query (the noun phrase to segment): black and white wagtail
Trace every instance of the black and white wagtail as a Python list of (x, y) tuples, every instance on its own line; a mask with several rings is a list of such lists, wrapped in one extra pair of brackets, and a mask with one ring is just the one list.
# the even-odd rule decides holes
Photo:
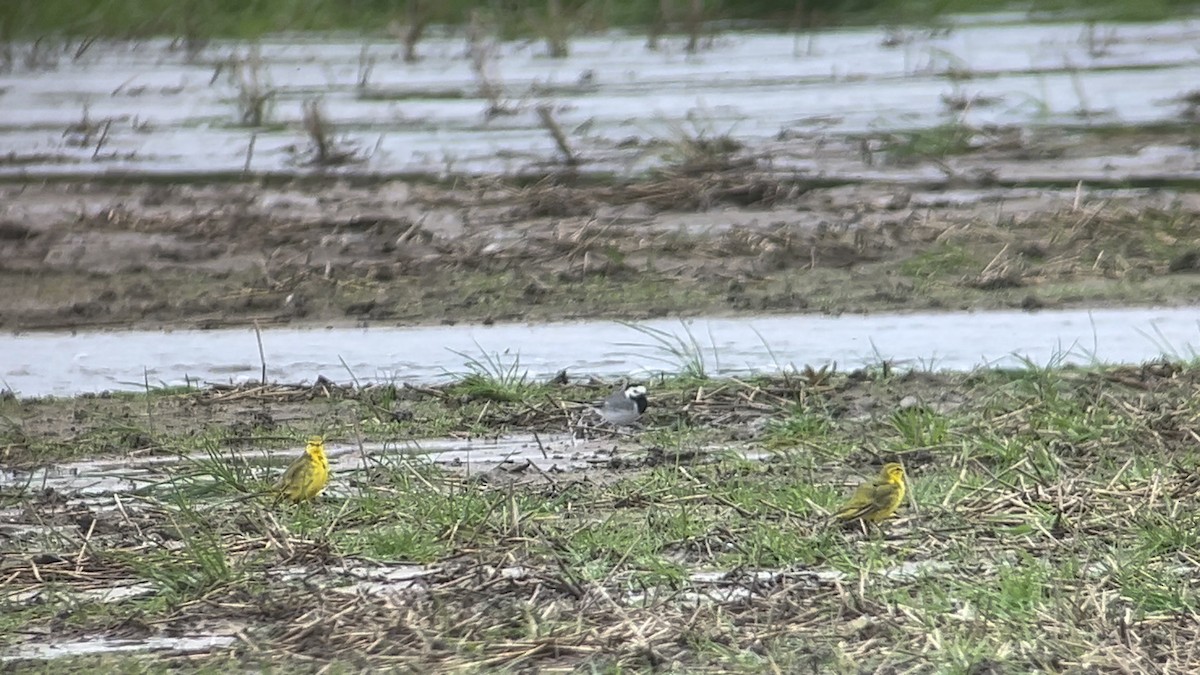
[(601, 402), (594, 410), (607, 422), (615, 426), (628, 426), (635, 423), (648, 407), (647, 390), (645, 386), (639, 385), (632, 385), (616, 391)]

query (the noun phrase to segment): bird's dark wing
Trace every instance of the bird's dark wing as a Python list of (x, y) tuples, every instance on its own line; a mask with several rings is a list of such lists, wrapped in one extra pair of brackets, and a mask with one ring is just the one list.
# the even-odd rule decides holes
[(877, 510), (881, 510), (886, 509), (892, 505), (899, 487), (898, 485), (890, 482), (877, 482), (871, 486), (871, 500), (873, 508)]

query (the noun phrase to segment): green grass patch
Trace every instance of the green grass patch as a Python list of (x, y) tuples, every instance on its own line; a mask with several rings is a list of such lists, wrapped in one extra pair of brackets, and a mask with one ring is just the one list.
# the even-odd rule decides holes
[(807, 441), (817, 441), (827, 438), (833, 430), (830, 418), (827, 412), (812, 409), (808, 406), (796, 405), (779, 418), (769, 421), (766, 429), (765, 446), (772, 448), (780, 448), (793, 447)]
[(908, 277), (922, 281), (941, 279), (954, 275), (960, 275), (970, 270), (976, 263), (975, 256), (964, 246), (944, 243), (917, 254), (901, 263), (899, 272)]
[(519, 402), (544, 390), (541, 386), (532, 382), (527, 371), (521, 368), (519, 354), (490, 354), (480, 348), (481, 355), (477, 357), (460, 352), (454, 352), (464, 358), (467, 370), (448, 391), (471, 400), (485, 400), (499, 402)]
[(943, 159), (950, 156), (966, 154), (972, 150), (972, 143), (976, 134), (975, 130), (961, 122), (951, 121), (934, 127), (890, 134), (884, 140), (883, 149), (890, 162), (898, 164), (909, 164), (920, 160)]
[[(14, 0), (4, 4), (0, 19), (7, 35), (35, 38), (50, 33), (116, 37), (158, 35), (253, 38), (270, 32), (314, 30), (355, 30), (376, 33), (390, 22), (465, 25), (473, 12), (479, 12), (509, 37), (533, 35), (561, 39), (575, 32), (618, 26), (647, 26), (661, 22), (659, 2), (642, 0), (618, 3), (564, 2), (549, 5), (539, 0), (515, 0), (501, 9), (466, 0), (435, 3), (417, 0), (406, 5), (374, 0), (339, 2), (332, 0), (265, 0), (246, 4), (227, 0), (106, 0), (81, 4), (62, 0)], [(918, 2), (895, 0), (832, 0), (799, 10), (791, 0), (758, 0), (704, 7), (703, 20), (749, 20), (780, 28), (852, 23), (933, 23), (951, 13), (1012, 11), (1012, 4), (1003, 0), (925, 0)], [(1054, 12), (1074, 12), (1094, 20), (1157, 21), (1194, 11), (1195, 0), (1150, 0), (1146, 2), (1059, 0), (1039, 3), (1030, 19), (1051, 18)], [(687, 10), (677, 6), (671, 19), (680, 22)]]
[[(100, 497), (20, 489), (0, 548), (8, 645), (55, 626), (91, 634), (117, 634), (143, 622), (169, 632), (232, 622), (252, 642), (335, 668), (352, 652), (358, 665), (396, 663), (478, 670), (569, 665), (575, 669), (645, 670), (658, 660), (684, 670), (708, 668), (747, 673), (775, 667), (842, 670), (1041, 671), (1091, 659), (1098, 668), (1117, 667), (1127, 655), (1150, 658), (1149, 645), (1188, 644), (1198, 608), (1194, 586), (1200, 488), (1192, 469), (1200, 460), (1192, 434), (1200, 372), (1190, 363), (1163, 361), (1139, 367), (1062, 368), (1058, 363), (974, 374), (831, 372), (820, 378), (665, 378), (650, 389), (661, 411), (640, 431), (595, 443), (623, 461), (592, 470), (451, 468), (408, 455), (344, 456), (327, 494), (311, 504), (277, 506), (238, 494), (267, 478), (260, 467), (236, 465), (223, 451), (202, 454), (175, 477), (136, 492)], [(458, 432), (474, 428), (541, 429), (562, 415), (555, 400), (587, 400), (608, 387), (540, 384), (536, 395), (465, 400), (459, 384), (419, 391), (396, 387), (329, 389), (332, 401), (287, 402), (285, 388), (271, 394), (270, 415), (296, 414), (293, 404), (358, 415), (410, 404), (415, 415), (441, 415)], [(910, 478), (909, 500), (880, 528), (832, 528), (827, 517), (857, 485), (895, 457), (904, 462)], [(100, 580), (152, 582), (151, 596), (102, 603), (85, 595)], [(155, 418), (165, 445), (182, 445), (178, 416), (195, 413), (191, 404)], [(145, 404), (212, 395), (203, 391), (172, 396), (96, 400), (144, 411)], [(1155, 637), (1111, 653), (1093, 650), (1122, 632)], [(1191, 670), (1190, 651), (1153, 652), (1173, 669)], [(413, 432), (423, 420), (377, 422), (381, 435)], [(338, 625), (326, 643), (303, 631), (323, 621)], [(146, 654), (131, 662), (155, 669), (170, 657)], [(22, 407), (20, 421), (34, 439), (39, 421)], [(17, 594), (32, 589), (48, 591), (36, 604)], [(739, 453), (784, 448), (752, 462)], [(262, 652), (230, 651), (248, 665)], [(738, 440), (725, 426), (759, 430)], [(91, 510), (116, 498), (121, 508)], [(498, 374), (520, 371), (504, 360)], [(388, 581), (397, 569), (414, 577)]]

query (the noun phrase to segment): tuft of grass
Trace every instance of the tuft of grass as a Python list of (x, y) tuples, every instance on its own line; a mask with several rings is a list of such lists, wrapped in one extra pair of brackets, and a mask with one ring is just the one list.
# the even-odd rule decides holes
[(328, 119), (324, 113), (319, 99), (311, 99), (303, 102), (303, 112), (302, 125), (309, 142), (307, 154), (300, 160), (304, 163), (322, 167), (338, 166), (366, 162), (366, 157), (355, 143), (347, 139), (339, 137), (333, 124)]
[(884, 138), (883, 149), (891, 163), (903, 165), (931, 159), (939, 160), (950, 156), (966, 154), (973, 149), (973, 142), (977, 133), (973, 128), (961, 121), (956, 120), (938, 125), (933, 127), (889, 134)]
[[(649, 344), (629, 343), (621, 343), (620, 346), (648, 351), (647, 356), (653, 360), (667, 364), (671, 367), (669, 371), (683, 378), (703, 381), (710, 377), (710, 359), (687, 323), (680, 321), (683, 335), (647, 326), (624, 322), (618, 322), (652, 340)], [(719, 370), (719, 356), (714, 340), (710, 334), (710, 345), (707, 351), (711, 356), (711, 367)]]
[(496, 28), (494, 15), (480, 9), (471, 11), (467, 25), (467, 53), (480, 97), (488, 101), (488, 106), (484, 113), (485, 118), (489, 119), (499, 116), (515, 114), (516, 108), (507, 101), (503, 87), (496, 72), (497, 52), (498, 46), (492, 35)]
[(402, 39), (405, 63), (417, 63), (420, 59), (417, 50), (417, 46), (427, 27), (432, 17), (434, 5), (426, 0), (411, 0), (406, 3), (405, 13), (406, 25), (403, 32)]
[(271, 85), (267, 76), (259, 45), (253, 44), (244, 56), (234, 55), (218, 68), (228, 68), (230, 82), (236, 89), (235, 103), (239, 121), (243, 126), (260, 127), (268, 123), (272, 105), (277, 92)]
[(216, 587), (236, 581), (241, 576), (230, 557), (220, 532), (208, 518), (192, 506), (192, 500), (181, 492), (175, 492), (172, 496), (176, 513), (169, 516), (170, 528), (181, 541), (182, 547), (175, 551), (162, 549), (143, 555), (118, 555), (136, 574), (156, 584), (172, 602), (183, 602), (200, 596)]
[(769, 448), (779, 448), (794, 447), (803, 443), (817, 441), (827, 438), (834, 428), (827, 412), (805, 405), (798, 404), (793, 406), (782, 416), (772, 419), (767, 426), (764, 435), (763, 444)]
[(528, 22), (532, 32), (542, 37), (546, 44), (548, 55), (552, 58), (561, 59), (569, 56), (569, 43), (573, 27), (577, 24), (575, 18), (564, 12), (562, 0), (547, 0), (544, 6), (544, 15), (537, 13), (530, 13), (530, 17)]
[(480, 400), (502, 402), (517, 402), (525, 400), (539, 390), (542, 386), (531, 381), (527, 370), (521, 367), (519, 354), (489, 353), (479, 346), (480, 356), (472, 356), (463, 352), (451, 350), (455, 354), (465, 359), (464, 365), (466, 372), (459, 375), (456, 382), (449, 388), (452, 393), (470, 400)]
[(892, 414), (888, 422), (908, 448), (933, 448), (946, 443), (949, 439), (949, 420), (943, 415), (923, 406), (917, 405), (899, 409)]
[(900, 265), (900, 272), (905, 276), (922, 281), (930, 281), (963, 274), (975, 264), (975, 258), (965, 246), (944, 243), (917, 254), (906, 260)]
[(172, 481), (177, 490), (188, 495), (189, 499), (197, 499), (224, 494), (248, 494), (263, 491), (271, 482), (264, 472), (250, 463), (244, 454), (223, 449), (215, 439), (206, 439), (202, 447), (204, 457), (196, 458), (181, 452), (180, 460), (190, 469), (172, 477)]
[(663, 172), (673, 174), (690, 175), (719, 172), (752, 164), (753, 160), (739, 158), (736, 154), (745, 148), (744, 144), (734, 138), (732, 127), (722, 132), (715, 131), (711, 122), (703, 118), (697, 110), (690, 110), (682, 122), (667, 122), (668, 132), (659, 139), (658, 146), (665, 148), (661, 154), (664, 165)]

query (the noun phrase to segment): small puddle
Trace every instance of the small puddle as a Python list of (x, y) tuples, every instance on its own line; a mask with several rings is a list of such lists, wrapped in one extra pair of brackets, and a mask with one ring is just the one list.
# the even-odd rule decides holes
[[(328, 588), (331, 592), (355, 595), (361, 593), (380, 595), (388, 595), (417, 588), (422, 578), (439, 568), (407, 564), (389, 565), (353, 563), (347, 560), (342, 566), (319, 570), (309, 567), (295, 566), (272, 570), (267, 574), (272, 580), (284, 581), (317, 578), (317, 583)], [(349, 584), (339, 582), (346, 579), (352, 580)]]
[(66, 597), (75, 602), (89, 602), (103, 604), (117, 603), (126, 600), (155, 594), (157, 590), (153, 583), (146, 582), (133, 582), (135, 583), (118, 584), (101, 588), (64, 590), (58, 589), (34, 588), (4, 596), (5, 601), (28, 604), (52, 601)]
[(345, 575), (359, 580), (352, 584), (334, 588), (333, 592), (356, 594), (360, 592), (377, 595), (387, 595), (415, 588), (423, 577), (431, 572), (430, 568), (415, 565), (383, 566), (355, 566), (344, 570)]
[(230, 636), (207, 635), (201, 636), (166, 637), (152, 637), (135, 639), (93, 638), (72, 641), (50, 642), (27, 642), (11, 648), (0, 656), (0, 661), (33, 660), (44, 660), (122, 652), (154, 651), (190, 654), (206, 652), (233, 644), (236, 638)]
[[(726, 603), (747, 599), (768, 589), (794, 584), (843, 582), (851, 577), (844, 572), (829, 568), (824, 569), (732, 571), (707, 571), (693, 572), (689, 577), (693, 588), (672, 596), (686, 602), (707, 602)], [(885, 578), (894, 581), (908, 581), (940, 573), (953, 568), (953, 564), (937, 561), (905, 562), (893, 567), (873, 571), (871, 575)], [(638, 604), (653, 601), (655, 597), (642, 593), (626, 595), (627, 603)]]
[[(521, 435), (473, 439), (444, 438), (357, 445), (327, 444), (327, 452), (334, 477), (327, 493), (335, 496), (345, 492), (341, 479), (381, 464), (411, 460), (426, 461), (448, 470), (474, 475), (497, 471), (515, 474), (557, 473), (589, 470), (608, 465), (614, 456), (641, 457), (644, 451), (629, 441), (618, 442), (610, 439), (578, 439), (566, 434), (548, 434), (543, 436)], [(0, 489), (53, 490), (94, 506), (100, 511), (117, 508), (107, 496), (158, 486), (166, 489), (181, 477), (179, 468), (194, 463), (211, 461), (210, 454), (194, 453), (189, 455), (149, 457), (133, 461), (126, 459), (89, 460), (48, 466), (29, 471), (0, 469)], [(243, 461), (250, 465), (273, 466), (280, 470), (298, 454), (299, 448), (275, 450), (222, 451), (220, 461)], [(735, 452), (745, 459), (757, 460), (769, 457), (771, 453), (757, 449), (720, 446), (696, 451), (719, 453)], [(268, 480), (278, 474), (264, 467), (261, 478)], [(46, 528), (36, 527), (29, 530), (43, 533)], [(23, 532), (7, 531), (8, 536), (17, 536)]]
[[(479, 439), (433, 439), (413, 441), (397, 444), (386, 444), (375, 449), (367, 446), (368, 456), (377, 459), (412, 457), (421, 457), (443, 468), (460, 469), (474, 473), (505, 467), (534, 466), (544, 471), (584, 470), (608, 461), (616, 444), (612, 441), (576, 439), (566, 434), (548, 435), (543, 436), (519, 435)], [(355, 468), (362, 468), (361, 458)]]
[(36, 490), (49, 488), (59, 491), (67, 491), (79, 497), (100, 497), (116, 493), (128, 493), (145, 484), (164, 480), (165, 476), (161, 472), (157, 474), (147, 467), (135, 465), (131, 466), (128, 461), (87, 461), (70, 464), (55, 465), (31, 472), (8, 470), (0, 470), (0, 488), (26, 488)]

